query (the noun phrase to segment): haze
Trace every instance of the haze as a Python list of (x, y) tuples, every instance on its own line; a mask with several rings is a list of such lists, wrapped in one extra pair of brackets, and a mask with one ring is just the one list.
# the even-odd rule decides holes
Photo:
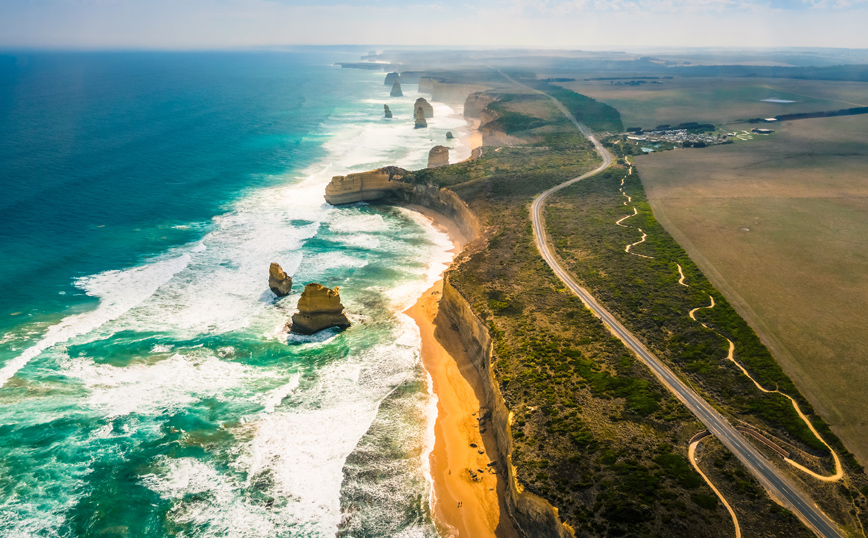
[(130, 0), (11, 0), (0, 6), (0, 47), (97, 49), (116, 48), (174, 49), (218, 49), (306, 44), (415, 45), (454, 47), (461, 46), (604, 49), (630, 47), (829, 47), (868, 48), (868, 35), (864, 31), (864, 21), (868, 20), (868, 2), (861, 0), (740, 1), (736, 0), (486, 0), (475, 2), (334, 1), (314, 2), (251, 0), (158, 0), (140, 3)]

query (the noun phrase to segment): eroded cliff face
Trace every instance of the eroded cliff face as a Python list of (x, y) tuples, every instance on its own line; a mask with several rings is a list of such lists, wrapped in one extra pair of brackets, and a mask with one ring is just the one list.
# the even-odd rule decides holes
[(560, 521), (557, 510), (542, 498), (524, 490), (518, 481), (512, 461), (511, 412), (507, 409), (491, 365), (492, 341), (487, 328), (483, 321), (476, 316), (468, 302), (450, 282), (448, 271), (444, 283), (436, 324), (444, 323), (456, 328), (469, 357), (480, 375), (485, 393), (483, 405), (490, 413), (490, 423), (495, 440), (498, 457), (496, 462), (497, 472), (507, 477), (507, 496), (505, 503), (510, 517), (521, 534), (529, 538), (575, 538), (572, 530)]
[(479, 129), (482, 134), (482, 140), (483, 146), (514, 146), (527, 144), (527, 140), (510, 135), (496, 127), (495, 121), (499, 116), (488, 109), (483, 109), (480, 113), (480, 125)]
[(407, 174), (406, 170), (396, 167), (387, 167), (371, 171), (333, 177), (325, 191), (325, 201), (333, 205), (337, 205), (382, 199), (393, 191), (405, 189), (408, 185), (400, 180)]
[(476, 119), (481, 118), (483, 112), (487, 106), (496, 100), (494, 96), (480, 92), (475, 92), (467, 95), (464, 105), (464, 117), (470, 119)]

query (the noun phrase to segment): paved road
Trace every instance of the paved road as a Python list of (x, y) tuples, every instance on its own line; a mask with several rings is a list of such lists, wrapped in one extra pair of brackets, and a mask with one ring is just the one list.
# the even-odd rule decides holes
[[(593, 144), (604, 161), (598, 168), (579, 177), (569, 180), (542, 193), (533, 202), (531, 212), (535, 242), (542, 256), (558, 277), (618, 336), (691, 411), (756, 477), (772, 496), (790, 507), (822, 536), (828, 538), (842, 538), (837, 526), (821, 512), (817, 506), (747, 441), (726, 419), (680, 379), (654, 355), (608, 311), (599, 304), (589, 292), (577, 284), (556, 258), (546, 238), (543, 210), (547, 199), (556, 192), (570, 185), (603, 171), (612, 164), (613, 158), (587, 127), (578, 122), (562, 104), (549, 96), (555, 104)], [(505, 75), (512, 82), (520, 84)]]

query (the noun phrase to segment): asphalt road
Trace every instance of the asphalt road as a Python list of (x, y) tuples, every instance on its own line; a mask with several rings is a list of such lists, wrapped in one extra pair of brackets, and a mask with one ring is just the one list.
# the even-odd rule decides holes
[[(608, 168), (613, 162), (612, 156), (600, 143), (589, 129), (577, 121), (560, 102), (548, 96), (555, 104), (593, 144), (603, 159), (603, 163), (593, 171), (567, 181), (544, 192), (533, 200), (531, 212), (535, 242), (543, 258), (561, 280), (648, 366), (667, 388), (677, 396), (688, 408), (754, 475), (772, 496), (795, 511), (797, 515), (823, 537), (832, 538), (842, 537), (836, 525), (802, 492), (761, 454), (718, 412), (679, 378), (654, 355), (608, 311), (599, 304), (589, 292), (577, 284), (556, 258), (546, 238), (543, 210), (547, 199), (556, 192), (576, 182), (592, 176)], [(514, 83), (520, 84), (505, 75)]]

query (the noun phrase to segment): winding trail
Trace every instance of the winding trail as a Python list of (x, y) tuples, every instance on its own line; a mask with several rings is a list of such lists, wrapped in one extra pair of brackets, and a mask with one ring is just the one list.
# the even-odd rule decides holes
[[(629, 244), (625, 247), (625, 252), (637, 256), (649, 259), (653, 259), (653, 257), (632, 252), (630, 249), (635, 246), (645, 242), (647, 238), (647, 234), (640, 228), (636, 228), (642, 234), (642, 238), (635, 243)], [(628, 205), (628, 202), (632, 203), (632, 198), (624, 192), (624, 186), (626, 178), (632, 173), (632, 165), (629, 172), (621, 180), (621, 186), (620, 190), (621, 194), (627, 198), (623, 205)], [(637, 206), (633, 206), (633, 214), (624, 217), (616, 221), (616, 225), (622, 227), (629, 228), (631, 227), (620, 223), (627, 219), (638, 214)]]
[[(705, 323), (699, 322), (704, 327), (714, 332), (725, 339), (729, 344), (729, 350), (727, 359), (737, 366), (742, 373), (751, 380), (758, 389), (764, 393), (779, 394), (790, 400), (794, 409), (816, 438), (828, 448), (835, 462), (835, 474), (828, 476), (821, 475), (788, 458), (783, 458), (787, 463), (818, 480), (826, 482), (834, 482), (843, 478), (844, 474), (842, 466), (838, 455), (832, 448), (823, 438), (815, 428), (808, 418), (801, 410), (795, 399), (785, 393), (778, 390), (769, 390), (765, 388), (754, 379), (741, 363), (734, 358), (734, 343), (724, 336), (710, 328)], [(711, 302), (710, 306), (696, 308), (690, 311), (690, 317), (696, 322), (695, 313), (697, 310), (714, 308), (715, 304), (713, 297), (709, 295)]]
[(617, 222), (616, 220), (616, 225), (627, 228), (629, 228), (630, 227), (622, 224), (620, 223), (623, 222), (623, 221), (638, 214), (638, 210), (634, 207), (634, 213), (621, 218)]
[(734, 525), (736, 538), (741, 538), (741, 532), (739, 523), (735, 512), (722, 494), (700, 468), (696, 460), (695, 454), (697, 446), (704, 440), (710, 436), (706, 435), (690, 443), (688, 450), (688, 458), (693, 467), (700, 475), (714, 492), (720, 500), (729, 513), (732, 519)]
[[(734, 358), (734, 343), (729, 339), (707, 325), (696, 319), (695, 314), (698, 310), (715, 308), (715, 302), (713, 296), (709, 295), (710, 305), (705, 307), (700, 307), (690, 310), (689, 317), (707, 329), (727, 340), (729, 347), (727, 359), (737, 366), (744, 375), (753, 382), (756, 387), (764, 393), (779, 394), (789, 399), (794, 409), (816, 438), (828, 448), (835, 462), (835, 474), (828, 476), (821, 475), (788, 458), (783, 458), (787, 463), (818, 480), (826, 482), (834, 482), (843, 478), (844, 474), (840, 460), (837, 454), (818, 432), (808, 418), (802, 411), (794, 398), (778, 390), (769, 390), (765, 388), (754, 379), (742, 364)], [(685, 276), (679, 263), (678, 268), (681, 275), (680, 284), (686, 287), (690, 286), (683, 282)]]
[(649, 259), (653, 259), (653, 257), (640, 254), (636, 253), (630, 251), (631, 247), (638, 245), (646, 241), (647, 235), (640, 227), (636, 229), (643, 234), (641, 240), (634, 243), (630, 244), (625, 247), (625, 252), (633, 255)]
[(785, 475), (771, 464), (724, 416), (701, 397), (651, 352), (584, 288), (580, 286), (561, 264), (548, 240), (544, 224), (544, 210), (546, 201), (555, 193), (577, 182), (590, 177), (608, 168), (613, 162), (612, 156), (602, 145), (588, 128), (582, 124), (556, 99), (542, 91), (528, 87), (498, 70), (501, 75), (512, 83), (548, 98), (591, 143), (602, 159), (600, 166), (590, 172), (564, 182), (541, 193), (532, 201), (530, 213), (535, 243), (542, 257), (556, 275), (607, 327), (618, 338), (645, 364), (667, 389), (673, 393), (746, 467), (772, 496), (790, 509), (820, 535), (826, 538), (842, 538), (837, 525), (824, 514), (809, 497), (803, 492)]

